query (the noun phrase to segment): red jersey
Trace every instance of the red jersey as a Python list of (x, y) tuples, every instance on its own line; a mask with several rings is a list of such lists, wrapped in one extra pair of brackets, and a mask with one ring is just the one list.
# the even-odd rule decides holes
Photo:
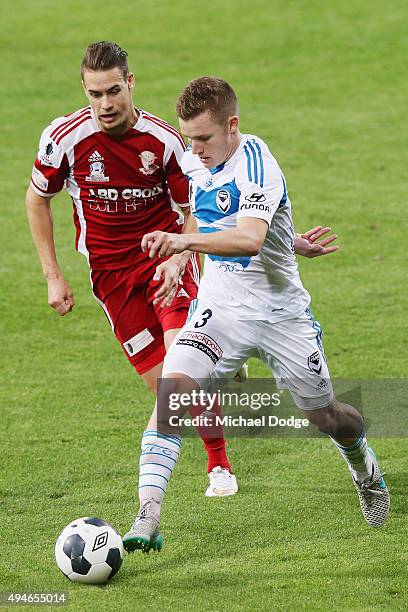
[(164, 121), (141, 110), (136, 124), (122, 136), (111, 136), (101, 131), (91, 108), (87, 107), (67, 116), (56, 119), (44, 131), (40, 141), (39, 152), (33, 168), (31, 183), (34, 190), (40, 196), (49, 197), (56, 194), (65, 186), (73, 201), (77, 250), (86, 256), (90, 267), (95, 270), (116, 269), (146, 262), (148, 256), (141, 251), (141, 239), (145, 233), (157, 230), (180, 233), (183, 218), (174, 205), (188, 206), (188, 182), (180, 168), (180, 161), (185, 149), (184, 141), (176, 129)]

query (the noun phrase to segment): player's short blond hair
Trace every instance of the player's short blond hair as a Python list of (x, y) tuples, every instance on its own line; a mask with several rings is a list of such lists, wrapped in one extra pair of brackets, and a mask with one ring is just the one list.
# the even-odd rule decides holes
[(129, 71), (127, 58), (128, 56), (127, 52), (120, 47), (117, 43), (106, 41), (100, 41), (90, 44), (87, 48), (81, 64), (81, 78), (83, 79), (85, 70), (94, 71), (106, 71), (116, 67), (121, 69), (124, 79), (127, 78)]
[(222, 79), (215, 77), (201, 77), (190, 81), (181, 93), (176, 106), (176, 112), (179, 118), (185, 121), (192, 119), (204, 112), (208, 111), (216, 122), (222, 125), (226, 123), (229, 117), (233, 116), (238, 114), (237, 96), (229, 83)]

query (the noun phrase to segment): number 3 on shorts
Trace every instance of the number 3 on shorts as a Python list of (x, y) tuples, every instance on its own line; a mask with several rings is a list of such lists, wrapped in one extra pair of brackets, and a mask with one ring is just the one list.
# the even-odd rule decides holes
[(209, 309), (207, 309), (202, 312), (202, 319), (201, 323), (197, 322), (194, 324), (194, 328), (199, 328), (203, 327), (212, 316), (213, 312)]

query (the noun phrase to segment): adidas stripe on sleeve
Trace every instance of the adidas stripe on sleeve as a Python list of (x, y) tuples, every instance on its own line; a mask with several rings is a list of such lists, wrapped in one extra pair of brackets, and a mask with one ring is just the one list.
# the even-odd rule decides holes
[(244, 154), (238, 164), (236, 178), (237, 186), (240, 191), (239, 209), (237, 218), (252, 217), (263, 219), (270, 225), (273, 215), (286, 196), (285, 182), (277, 163), (261, 139), (254, 137), (248, 137), (243, 148)]

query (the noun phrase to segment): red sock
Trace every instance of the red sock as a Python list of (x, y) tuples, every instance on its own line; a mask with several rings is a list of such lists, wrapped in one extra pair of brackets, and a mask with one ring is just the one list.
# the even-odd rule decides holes
[[(223, 429), (222, 425), (207, 426), (202, 426), (196, 427), (206, 449), (208, 457), (207, 469), (208, 473), (215, 467), (219, 466), (224, 469), (228, 469), (232, 474), (232, 469), (226, 453), (226, 442), (223, 433)], [(202, 405), (198, 407), (189, 409), (190, 414), (194, 417), (202, 413), (204, 409)], [(212, 407), (211, 412), (221, 416), (221, 411), (219, 405), (216, 404)]]
[(219, 466), (224, 469), (228, 469), (232, 474), (232, 469), (227, 456), (226, 451), (226, 442), (224, 438), (208, 438), (202, 437), (202, 440), (205, 446), (207, 453), (208, 457), (207, 468), (208, 474), (215, 467)]

